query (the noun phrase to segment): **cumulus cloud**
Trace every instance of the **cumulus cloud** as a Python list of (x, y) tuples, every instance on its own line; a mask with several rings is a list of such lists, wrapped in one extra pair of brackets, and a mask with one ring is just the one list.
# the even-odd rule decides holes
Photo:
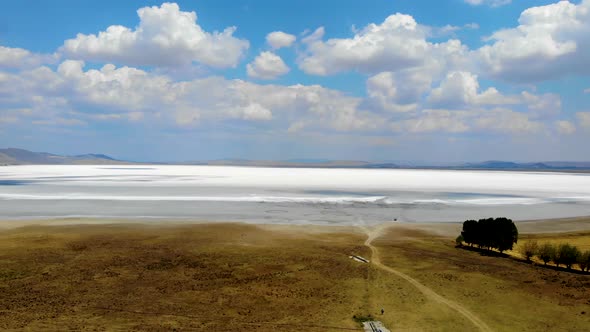
[(477, 76), (468, 72), (452, 72), (447, 75), (438, 88), (433, 89), (429, 97), (429, 102), (439, 107), (454, 107), (477, 103), (479, 84), (477, 80)]
[(243, 118), (249, 120), (269, 120), (272, 118), (272, 114), (270, 110), (257, 103), (252, 103), (244, 108), (244, 109), (241, 113)]
[[(561, 113), (561, 98), (557, 95), (549, 93), (539, 95), (526, 91), (516, 94), (503, 94), (493, 86), (481, 91), (477, 75), (469, 72), (459, 71), (450, 72), (442, 80), (433, 82), (429, 76), (417, 71), (407, 71), (385, 72), (370, 77), (367, 81), (367, 97), (363, 103), (364, 107), (380, 112), (389, 112), (399, 122), (393, 125), (398, 130), (405, 128), (413, 132), (440, 131), (458, 132), (478, 129), (509, 132), (526, 131), (531, 133), (541, 127), (531, 122), (554, 121)], [(521, 111), (509, 113), (509, 107)], [(515, 124), (506, 119), (514, 118)], [(476, 123), (475, 118), (484, 119)]]
[(509, 81), (524, 82), (532, 82), (553, 79), (570, 74), (590, 73), (590, 8), (590, 0), (584, 0), (578, 4), (562, 1), (549, 5), (529, 8), (522, 12), (519, 19), (519, 24), (516, 28), (500, 30), (492, 34), (488, 39), (491, 43), (480, 48), (476, 55), (483, 71), (492, 76)]
[(397, 13), (388, 17), (380, 24), (371, 23), (350, 38), (336, 38), (323, 41), (324, 29), (320, 28), (302, 39), (305, 48), (299, 59), (299, 67), (308, 74), (319, 75), (328, 75), (344, 71), (354, 70), (365, 73), (377, 73), (385, 71), (395, 71), (419, 67), (453, 67), (460, 64), (465, 66), (465, 56), (468, 50), (460, 41), (452, 39), (442, 43), (432, 43), (426, 40), (430, 29), (417, 23), (412, 16)]
[[(325, 76), (348, 71), (355, 71), (372, 75), (387, 72), (394, 73), (411, 69), (423, 69), (424, 75), (431, 75), (434, 81), (453, 71), (468, 71), (490, 78), (497, 78), (507, 81), (523, 83), (531, 83), (558, 78), (565, 75), (586, 75), (590, 73), (590, 0), (584, 0), (578, 4), (562, 1), (549, 5), (528, 8), (520, 14), (517, 27), (499, 30), (484, 39), (485, 45), (472, 51), (458, 40), (452, 38), (441, 42), (431, 41), (433, 37), (442, 37), (464, 28), (477, 28), (477, 24), (469, 24), (462, 27), (450, 25), (437, 28), (419, 24), (412, 16), (397, 13), (388, 17), (381, 23), (372, 23), (359, 30), (355, 30), (354, 35), (348, 38), (324, 38), (326, 31), (321, 27), (301, 39), (303, 45), (298, 58), (298, 66), (308, 74)], [(483, 1), (471, 1), (476, 4), (500, 5), (507, 1)]]
[(511, 0), (463, 0), (468, 4), (476, 6), (481, 5), (487, 5), (493, 7), (498, 7), (509, 4), (513, 1)]
[(407, 112), (416, 110), (422, 98), (423, 94), (430, 90), (432, 82), (432, 77), (424, 72), (420, 69), (410, 69), (396, 72), (383, 72), (375, 75), (369, 78), (366, 83), (367, 93), (367, 106), (394, 112)]
[(57, 59), (57, 55), (40, 54), (36, 54), (24, 49), (20, 48), (14, 48), (2, 46), (0, 44), (0, 68), (30, 68), (38, 66), (42, 64), (51, 63), (55, 62)]
[(582, 127), (588, 129), (590, 129), (590, 112), (577, 112), (576, 115), (577, 121), (578, 119), (578, 124)]
[(525, 91), (521, 93), (521, 97), (524, 102), (527, 106), (530, 112), (534, 117), (543, 118), (547, 118), (559, 115), (561, 111), (562, 106), (561, 102), (561, 98), (558, 94), (548, 93), (541, 95), (536, 95)]
[(383, 72), (367, 79), (367, 99), (363, 106), (389, 112), (392, 130), (400, 132), (442, 132), (457, 133), (483, 131), (516, 134), (535, 133), (546, 127), (544, 122), (555, 121), (561, 110), (561, 98), (557, 95), (548, 93), (539, 95), (524, 91), (518, 94), (503, 94), (493, 86), (481, 91), (477, 75), (469, 72), (455, 71), (449, 73), (440, 82), (420, 81), (425, 75), (398, 77), (399, 73)]
[[(305, 86), (260, 85), (240, 80), (228, 80), (221, 77), (206, 77), (192, 80), (176, 81), (167, 76), (127, 66), (119, 67), (109, 63), (98, 69), (85, 69), (85, 62), (77, 60), (65, 60), (54, 70), (48, 67), (24, 69), (17, 73), (0, 72), (0, 103), (7, 109), (26, 109), (28, 113), (4, 112), (3, 123), (24, 118), (41, 125), (80, 125), (97, 121), (152, 121), (161, 125), (194, 126), (206, 122), (216, 122), (235, 119), (249, 122), (268, 123), (269, 128), (291, 132), (332, 130), (337, 131), (352, 131), (428, 133), (433, 132), (460, 133), (478, 131), (486, 131), (516, 134), (537, 132), (544, 127), (543, 120), (555, 122), (561, 107), (560, 97), (551, 94), (539, 95), (525, 91), (514, 95), (506, 95), (491, 87), (481, 92), (477, 75), (470, 72), (452, 71), (440, 80), (434, 80), (427, 66), (378, 73), (367, 79), (367, 94), (365, 98), (347, 96), (342, 92), (315, 85)], [(249, 68), (261, 76), (271, 77), (278, 73), (255, 61)], [(564, 131), (565, 124), (555, 130)], [(516, 107), (519, 111), (509, 109), (505, 106)]]
[(472, 30), (478, 29), (480, 28), (479, 24), (475, 23), (467, 23), (466, 25), (460, 26), (450, 25), (448, 24), (444, 26), (440, 27), (438, 27), (430, 28), (430, 36), (433, 37), (441, 37), (454, 34), (456, 32), (467, 29)]
[(533, 120), (526, 114), (503, 108), (486, 109), (482, 108), (477, 109), (476, 108), (468, 110), (442, 109), (425, 109), (419, 112), (414, 116), (396, 121), (391, 123), (391, 128), (395, 131), (399, 132), (422, 133), (436, 132), (443, 133), (489, 132), (504, 133), (516, 135), (530, 134), (539, 132), (545, 126), (542, 122)]
[(540, 131), (545, 127), (543, 123), (533, 120), (531, 120), (529, 115), (524, 113), (518, 112), (509, 109), (500, 108), (482, 112), (474, 121), (476, 125), (479, 129), (484, 129), (493, 130), (501, 132), (506, 132), (514, 134), (522, 134), (535, 133)]
[(560, 120), (555, 122), (555, 125), (557, 128), (558, 133), (567, 135), (572, 134), (576, 131), (576, 128), (574, 124), (569, 121), (564, 120)]
[(477, 75), (469, 72), (455, 71), (447, 74), (446, 78), (441, 81), (440, 85), (432, 90), (427, 100), (430, 105), (436, 107), (442, 107), (467, 108), (475, 106), (523, 105), (524, 105), (529, 112), (529, 116), (536, 118), (545, 118), (559, 115), (561, 111), (561, 99), (559, 95), (548, 93), (539, 95), (524, 91), (519, 94), (513, 95), (505, 95), (499, 92), (496, 88), (492, 87), (480, 92), (480, 87)]
[(468, 131), (471, 129), (466, 120), (469, 115), (469, 112), (461, 111), (438, 109), (427, 109), (422, 111), (415, 117), (393, 122), (391, 126), (392, 130), (400, 132), (422, 133), (427, 132), (439, 132), (460, 133)]
[(155, 6), (141, 8), (137, 11), (140, 21), (138, 26), (134, 29), (118, 25), (109, 26), (105, 31), (89, 35), (79, 34), (73, 39), (66, 40), (60, 51), (69, 58), (102, 62), (112, 62), (136, 66), (153, 66), (170, 67), (187, 65), (197, 63), (217, 68), (235, 67), (249, 46), (249, 41), (233, 37), (236, 27), (229, 27), (221, 32), (208, 32), (196, 23), (197, 17), (195, 12), (182, 12), (176, 3), (164, 3), (159, 7)]
[(285, 47), (290, 47), (296, 40), (296, 36), (279, 31), (268, 33), (266, 37), (266, 42), (270, 45), (272, 49), (276, 50)]
[[(86, 69), (82, 61), (68, 60), (61, 63), (56, 70), (45, 67), (13, 73), (0, 72), (0, 102), (3, 123), (25, 120), (41, 125), (65, 126), (80, 125), (101, 121), (149, 122), (157, 126), (170, 126), (191, 127), (203, 124), (237, 120), (256, 123), (275, 132), (339, 132), (359, 131), (385, 135), (387, 133), (407, 133), (422, 134), (435, 132), (448, 133), (489, 132), (516, 134), (536, 133), (545, 128), (544, 120), (535, 115), (531, 108), (544, 95), (538, 96), (531, 93), (507, 96), (492, 88), (482, 92), (477, 88), (463, 89), (463, 94), (459, 94), (463, 107), (445, 108), (429, 104), (430, 82), (423, 83), (424, 89), (418, 94), (406, 88), (409, 81), (419, 82), (421, 75), (412, 77), (412, 72), (395, 73), (387, 72), (375, 75), (367, 80), (368, 97), (364, 98), (349, 96), (339, 91), (315, 85), (262, 85), (240, 80), (230, 80), (220, 77), (207, 77), (184, 81), (175, 81), (168, 77), (130, 67), (117, 67), (109, 63), (98, 69)], [(495, 98), (521, 109), (517, 111), (503, 107), (496, 103), (481, 102), (493, 90)], [(468, 73), (460, 73), (461, 81), (479, 87), (475, 75)], [(590, 116), (578, 115), (579, 119), (590, 123)], [(434, 88), (445, 90), (445, 83), (441, 82)], [(554, 116), (548, 119), (552, 124), (558, 120)], [(21, 109), (17, 111), (6, 112), (8, 109)], [(407, 109), (395, 109), (407, 105)], [(381, 103), (371, 101), (378, 98)]]
[(269, 79), (275, 79), (280, 76), (284, 75), (288, 73), (290, 69), (279, 56), (271, 52), (265, 51), (267, 52), (263, 52), (256, 57), (253, 62), (247, 65), (247, 73), (249, 77), (271, 80)]
[[(16, 121), (27, 118), (29, 122), (44, 125), (74, 124), (86, 122), (107, 121), (150, 122), (156, 125), (190, 127), (204, 123), (217, 123), (229, 120), (240, 120), (248, 122), (268, 123), (268, 128), (287, 131), (291, 128), (339, 131), (358, 130), (368, 130), (381, 122), (369, 113), (359, 109), (360, 98), (347, 96), (342, 92), (315, 85), (311, 86), (297, 85), (288, 86), (274, 85), (260, 85), (240, 80), (230, 80), (216, 76), (183, 81), (175, 81), (168, 77), (130, 67), (117, 67), (109, 63), (98, 69), (85, 69), (84, 61), (68, 60), (61, 63), (56, 70), (44, 67), (14, 73), (0, 72), (0, 114), (4, 114), (2, 122)], [(17, 107), (28, 107), (29, 114), (6, 111)]]

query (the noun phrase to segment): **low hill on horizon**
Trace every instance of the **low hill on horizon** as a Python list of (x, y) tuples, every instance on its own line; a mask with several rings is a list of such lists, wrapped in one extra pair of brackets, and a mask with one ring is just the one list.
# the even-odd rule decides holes
[(7, 148), (3, 149), (0, 149), (0, 165), (24, 165), (37, 164), (41, 165), (48, 164), (52, 165), (67, 164), (128, 164), (129, 162), (119, 160), (103, 154), (87, 154), (71, 156), (65, 156), (43, 152), (34, 152), (23, 149), (15, 148)]
[[(492, 160), (474, 163), (440, 163), (392, 162), (388, 161), (380, 162), (373, 162), (354, 160), (302, 159), (280, 160), (218, 159), (218, 160), (187, 162), (159, 162), (151, 164), (186, 165), (238, 166), (265, 167), (323, 168), (355, 168), (378, 169), (440, 169), (507, 170), (584, 171), (590, 170), (590, 162), (584, 162), (552, 161), (521, 163), (509, 161)], [(0, 150), (0, 165), (53, 165), (114, 164), (146, 164), (146, 162), (138, 162), (119, 160), (104, 154), (96, 154), (92, 153), (70, 156), (66, 156), (43, 152), (34, 152), (17, 148), (5, 148)]]

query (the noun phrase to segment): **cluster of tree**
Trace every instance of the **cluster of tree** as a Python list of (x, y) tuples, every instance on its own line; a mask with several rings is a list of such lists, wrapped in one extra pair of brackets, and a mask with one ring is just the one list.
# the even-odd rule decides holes
[(550, 262), (554, 263), (558, 267), (563, 264), (568, 270), (576, 263), (582, 271), (590, 271), (590, 250), (582, 252), (575, 246), (565, 243), (557, 245), (554, 245), (550, 243), (544, 243), (540, 245), (536, 241), (528, 241), (520, 247), (520, 252), (528, 262), (531, 258), (536, 257), (546, 265)]
[(518, 237), (518, 231), (516, 226), (511, 219), (503, 218), (486, 218), (488, 219), (472, 220), (466, 220), (463, 224), (463, 228), (461, 234), (457, 239), (457, 243), (462, 245), (463, 241), (471, 246), (476, 245), (480, 248), (491, 249), (496, 249), (501, 252), (512, 249), (514, 243), (517, 243)]

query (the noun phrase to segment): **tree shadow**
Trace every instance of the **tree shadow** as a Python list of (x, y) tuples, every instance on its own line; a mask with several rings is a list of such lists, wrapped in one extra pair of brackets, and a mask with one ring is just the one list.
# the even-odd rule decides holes
[(478, 252), (481, 256), (488, 256), (495, 257), (510, 258), (511, 256), (505, 253), (501, 253), (497, 251), (483, 248), (467, 246), (463, 245), (457, 245), (456, 248), (459, 248), (465, 250), (474, 252)]

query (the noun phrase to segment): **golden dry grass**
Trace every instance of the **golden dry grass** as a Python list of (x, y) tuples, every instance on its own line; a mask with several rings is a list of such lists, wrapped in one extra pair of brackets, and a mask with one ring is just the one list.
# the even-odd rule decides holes
[[(396, 236), (397, 232), (407, 233), (407, 230), (392, 229), (389, 233), (375, 242), (382, 254), (382, 262), (412, 276), (444, 297), (459, 303), (478, 316), (495, 331), (576, 331), (587, 330), (590, 322), (590, 276), (554, 270), (525, 263), (511, 258), (487, 256), (477, 252), (456, 248), (453, 239), (446, 237), (436, 237), (424, 232), (413, 231), (413, 239), (401, 239)], [(470, 330), (461, 323), (458, 316), (452, 316), (441, 322), (445, 325), (437, 325), (438, 330)], [(561, 239), (563, 235), (555, 234), (544, 234), (545, 238)]]
[(202, 330), (260, 331), (295, 330), (323, 330), (299, 325), (313, 324), (353, 328), (358, 326), (351, 318), (364, 302), (368, 267), (348, 259), (349, 253), (366, 254), (362, 234), (336, 232), (332, 233), (294, 235), (290, 232), (267, 231), (254, 226), (217, 224), (171, 227), (149, 227), (136, 225), (29, 227), (0, 233), (0, 328), (40, 330), (47, 329), (82, 329), (138, 330), (183, 328)]
[[(374, 315), (393, 331), (473, 331), (475, 326), (450, 308), (429, 299), (405, 280), (373, 266), (356, 262), (347, 257), (352, 253), (370, 258), (368, 248), (363, 245), (366, 236), (358, 229), (332, 227), (318, 228), (307, 226), (259, 226), (240, 224), (204, 224), (162, 227), (143, 225), (114, 224), (110, 225), (32, 226), (0, 231), (0, 329), (47, 330), (151, 330), (296, 331), (335, 331), (339, 328), (359, 328), (352, 316)], [(479, 253), (455, 248), (453, 239), (409, 226), (394, 227), (373, 243), (378, 249), (383, 263), (416, 279), (442, 296), (462, 305), (496, 331), (580, 331), (588, 328), (590, 317), (590, 276), (551, 270), (506, 258), (483, 256)], [(559, 241), (574, 238), (582, 245), (587, 245), (590, 234), (580, 232), (573, 234), (537, 234), (533, 236)]]
[(590, 250), (590, 232), (565, 232), (567, 233), (547, 234), (526, 234), (522, 237), (520, 242), (522, 243), (529, 240), (535, 240), (539, 243), (551, 243), (553, 244), (568, 243), (576, 246), (582, 251)]

